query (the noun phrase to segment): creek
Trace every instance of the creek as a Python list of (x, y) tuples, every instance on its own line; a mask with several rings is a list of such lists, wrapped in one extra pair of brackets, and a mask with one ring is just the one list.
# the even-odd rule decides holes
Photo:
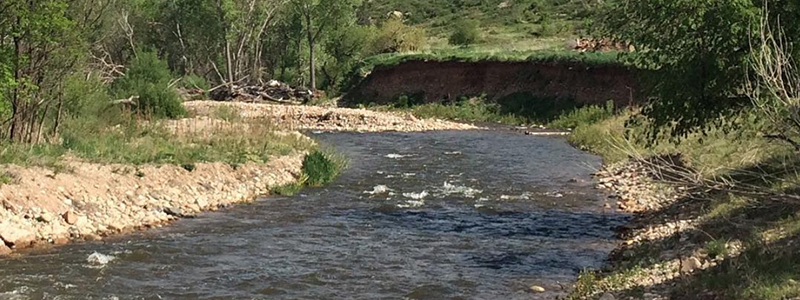
[[(590, 174), (601, 166), (600, 158), (574, 149), (561, 138), (527, 136), (499, 130), (487, 131), (449, 131), (422, 133), (320, 133), (312, 135), (349, 159), (349, 166), (337, 180), (323, 188), (309, 188), (292, 197), (271, 197), (176, 222), (170, 226), (92, 242), (35, 250), (18, 257), (0, 259), (0, 299), (551, 299), (564, 294), (582, 269), (601, 267), (616, 241), (612, 229), (626, 222), (629, 216), (604, 209), (608, 197), (594, 188)], [(103, 265), (89, 263), (86, 258), (96, 252), (111, 260)], [(546, 288), (544, 293), (531, 292), (532, 284)]]

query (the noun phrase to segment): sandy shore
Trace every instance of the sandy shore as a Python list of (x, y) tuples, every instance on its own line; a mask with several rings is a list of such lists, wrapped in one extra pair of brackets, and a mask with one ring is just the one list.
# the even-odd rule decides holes
[[(212, 210), (232, 204), (249, 201), (268, 193), (271, 188), (295, 181), (300, 172), (303, 154), (272, 158), (267, 164), (250, 163), (234, 168), (224, 163), (200, 163), (192, 171), (173, 165), (149, 165), (136, 167), (127, 165), (88, 163), (75, 158), (65, 158), (66, 171), (58, 174), (44, 168), (7, 165), (1, 167), (15, 180), (0, 187), (0, 255), (6, 255), (21, 249), (50, 244), (62, 244), (77, 240), (94, 240), (110, 235), (156, 226), (206, 210)], [(325, 108), (321, 107), (195, 101), (184, 104), (195, 117), (187, 119), (167, 121), (165, 125), (170, 129), (183, 128), (175, 134), (207, 134), (217, 127), (248, 126), (247, 122), (267, 123), (278, 133), (300, 135), (295, 130), (351, 131), (366, 132), (395, 131), (460, 130), (477, 129), (475, 126), (439, 120), (420, 120), (410, 115), (376, 112), (360, 109)], [(236, 124), (214, 118), (220, 107), (227, 107), (246, 121)]]

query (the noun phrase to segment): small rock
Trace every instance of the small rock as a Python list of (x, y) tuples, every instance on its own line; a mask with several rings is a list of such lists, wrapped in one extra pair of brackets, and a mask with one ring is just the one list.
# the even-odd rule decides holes
[(539, 286), (535, 285), (533, 285), (532, 287), (531, 285), (531, 290), (538, 293), (542, 293), (546, 291), (544, 287)]
[(167, 207), (163, 210), (165, 214), (176, 217), (181, 218), (185, 216), (182, 210), (183, 209), (181, 209), (177, 207)]
[(0, 256), (2, 256), (7, 255), (12, 253), (12, 250), (4, 244), (2, 243), (0, 243)]
[(95, 252), (87, 258), (87, 262), (97, 265), (105, 265), (114, 260), (115, 258), (114, 256), (106, 255), (99, 253)]
[(101, 240), (101, 237), (95, 234), (91, 234), (85, 234), (83, 235), (83, 239), (86, 241), (96, 241)]
[(71, 211), (68, 211), (63, 214), (63, 218), (67, 224), (71, 225), (75, 225), (78, 221), (78, 215), (74, 212), (70, 210)]
[(46, 223), (49, 223), (53, 221), (53, 217), (50, 213), (44, 212), (37, 218), (38, 221)]
[(609, 293), (605, 293), (598, 299), (601, 300), (616, 300), (615, 296)]
[(693, 271), (702, 267), (702, 262), (698, 259), (694, 257), (689, 258), (681, 261), (681, 271), (685, 273), (688, 273)]
[(68, 243), (69, 241), (69, 239), (65, 237), (57, 237), (52, 240), (52, 242), (53, 244), (58, 245), (64, 245)]

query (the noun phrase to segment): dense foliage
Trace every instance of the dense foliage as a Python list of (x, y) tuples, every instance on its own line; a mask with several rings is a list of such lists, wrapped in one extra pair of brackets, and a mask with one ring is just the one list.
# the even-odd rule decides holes
[[(604, 34), (635, 46), (638, 51), (629, 59), (642, 68), (652, 70), (645, 81), (647, 93), (654, 101), (641, 112), (652, 125), (651, 138), (664, 133), (678, 137), (684, 137), (695, 130), (705, 128), (710, 121), (720, 126), (730, 122), (729, 116), (737, 109), (749, 103), (748, 95), (744, 94), (749, 72), (748, 61), (751, 57), (751, 48), (756, 40), (758, 20), (761, 14), (761, 2), (752, 0), (659, 0), (651, 1), (619, 0), (609, 3), (602, 23)], [(795, 1), (770, 1), (771, 6), (779, 9), (772, 23), (781, 23), (782, 27), (797, 33), (799, 12)]]

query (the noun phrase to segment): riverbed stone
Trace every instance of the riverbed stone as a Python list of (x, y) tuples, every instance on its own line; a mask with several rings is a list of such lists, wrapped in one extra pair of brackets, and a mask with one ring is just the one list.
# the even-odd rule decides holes
[(75, 225), (78, 221), (78, 216), (74, 211), (70, 210), (63, 214), (63, 218), (66, 223), (70, 225)]
[(702, 263), (699, 259), (694, 257), (689, 258), (681, 261), (681, 271), (685, 273), (689, 273), (693, 271), (702, 267)]
[(609, 293), (605, 293), (598, 299), (601, 300), (616, 300), (615, 296), (613, 294)]
[(0, 243), (0, 256), (2, 256), (7, 255), (12, 253), (12, 250), (4, 244), (2, 243)]
[(532, 287), (531, 285), (531, 290), (538, 293), (543, 293), (547, 290), (545, 288), (537, 285), (533, 285)]
[(36, 237), (34, 233), (30, 231), (23, 229), (11, 226), (4, 226), (0, 225), (0, 237), (6, 244), (15, 248), (21, 247), (25, 247), (31, 245), (35, 241)]

